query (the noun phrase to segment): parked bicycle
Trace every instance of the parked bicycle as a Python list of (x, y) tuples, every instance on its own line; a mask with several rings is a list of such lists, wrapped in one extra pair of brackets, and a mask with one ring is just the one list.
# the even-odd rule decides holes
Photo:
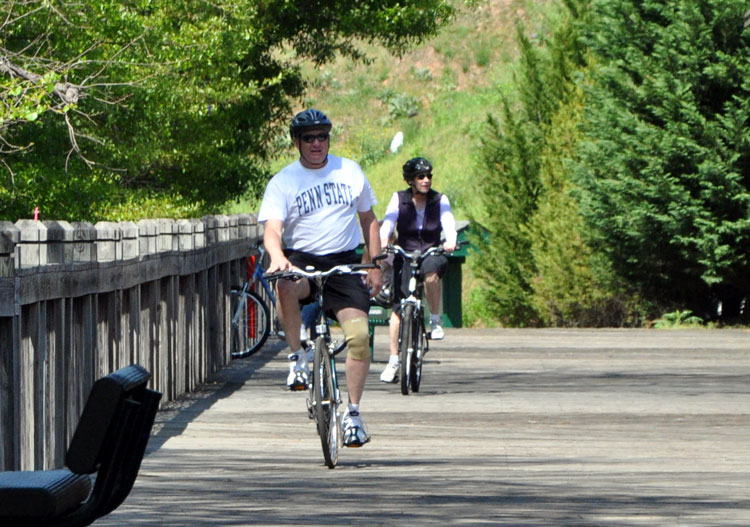
[(433, 247), (423, 252), (417, 250), (410, 253), (397, 245), (388, 245), (385, 249), (384, 254), (392, 253), (401, 255), (406, 260), (401, 272), (409, 272), (408, 294), (401, 298), (397, 311), (401, 321), (399, 331), (398, 342), (400, 369), (399, 374), (402, 395), (409, 395), (410, 391), (418, 392), (420, 388), (424, 358), (429, 349), (429, 334), (425, 325), (425, 311), (423, 299), (424, 284), (420, 274), (420, 264), (427, 257), (434, 254), (445, 254), (444, 249), (440, 246)]
[(333, 469), (337, 464), (339, 447), (342, 443), (342, 418), (338, 410), (341, 400), (335, 358), (346, 346), (346, 340), (333, 340), (328, 319), (322, 309), (324, 286), (327, 279), (333, 275), (348, 274), (366, 274), (365, 270), (375, 268), (375, 264), (352, 264), (350, 265), (338, 265), (326, 271), (292, 269), (266, 274), (265, 279), (272, 280), (287, 278), (297, 279), (308, 278), (316, 283), (314, 303), (318, 305), (316, 323), (310, 330), (314, 351), (313, 368), (309, 379), (307, 401), (308, 417), (315, 421), (321, 442), (326, 467)]
[[(265, 251), (261, 246), (259, 255), (252, 257), (249, 263), (252, 267), (251, 278), (243, 283), (240, 287), (232, 288), (230, 292), (232, 296), (232, 312), (230, 346), (231, 359), (237, 359), (247, 357), (260, 350), (270, 336), (282, 336), (278, 320), (275, 315), (276, 309), (276, 298), (271, 287), (263, 275), (264, 271), (262, 262)], [(260, 284), (262, 289), (258, 289), (256, 284)]]

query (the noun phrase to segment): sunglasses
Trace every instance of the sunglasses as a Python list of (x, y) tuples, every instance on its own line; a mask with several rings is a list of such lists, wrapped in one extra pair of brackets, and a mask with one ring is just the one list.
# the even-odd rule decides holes
[(324, 143), (329, 139), (330, 135), (327, 133), (321, 133), (317, 134), (305, 134), (300, 136), (301, 140), (306, 143), (311, 144), (317, 139), (320, 143)]
[(415, 175), (415, 179), (420, 180), (427, 178), (431, 180), (433, 176), (432, 175), (431, 173), (422, 172)]

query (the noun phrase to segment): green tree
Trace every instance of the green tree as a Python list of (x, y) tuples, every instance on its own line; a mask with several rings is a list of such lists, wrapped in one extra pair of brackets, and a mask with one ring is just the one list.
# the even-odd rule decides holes
[(579, 136), (583, 97), (579, 83), (586, 65), (586, 50), (581, 44), (579, 23), (586, 1), (570, 0), (549, 11), (549, 34), (532, 41), (520, 25), (517, 33), (522, 56), (513, 94), (505, 98), (501, 118), (490, 117), (482, 150), (481, 170), (487, 183), (482, 189), (488, 236), (476, 240), (482, 251), (482, 257), (475, 260), (474, 270), (487, 283), (480, 300), (492, 316), (505, 325), (614, 325), (624, 323), (627, 318), (624, 297), (615, 286), (606, 263), (596, 258), (585, 242), (577, 203), (572, 195), (569, 167)]
[(4, 82), (0, 86), (0, 154), (6, 169), (0, 187), (0, 217), (12, 220), (26, 215), (38, 204), (47, 216), (59, 219), (95, 219), (114, 216), (125, 207), (135, 207), (156, 195), (171, 197), (175, 205), (206, 212), (247, 191), (260, 191), (268, 176), (267, 161), (274, 153), (296, 101), (304, 94), (305, 84), (299, 66), (304, 59), (322, 64), (340, 55), (363, 60), (360, 42), (380, 44), (396, 53), (434, 33), (453, 11), (444, 0), (309, 0), (292, 2), (288, 0), (75, 0), (65, 3), (29, 0), (4, 3), (0, 8), (0, 75)]
[(580, 163), (575, 172), (583, 214), (591, 230), (590, 244), (610, 260), (618, 274), (639, 287), (646, 297), (666, 308), (689, 308), (704, 317), (716, 299), (724, 300), (725, 314), (730, 299), (750, 293), (750, 192), (750, 15), (747, 0), (682, 0), (671, 2), (648, 0), (593, 0), (585, 40), (599, 65), (593, 72), (586, 106), (585, 141), (580, 143)]
[(534, 274), (530, 240), (528, 236), (528, 223), (537, 207), (536, 200), (539, 190), (539, 152), (538, 129), (535, 124), (517, 118), (512, 110), (510, 101), (504, 100), (502, 121), (490, 115), (487, 124), (487, 134), (482, 144), (480, 169), (490, 176), (485, 179), (486, 183), (480, 190), (483, 207), (487, 212), (484, 224), (488, 234), (475, 237), (474, 242), (482, 256), (474, 261), (473, 269), (484, 281), (485, 287), (474, 301), (485, 303), (484, 310), (493, 318), (508, 326), (538, 325), (538, 315), (531, 300), (531, 278)]

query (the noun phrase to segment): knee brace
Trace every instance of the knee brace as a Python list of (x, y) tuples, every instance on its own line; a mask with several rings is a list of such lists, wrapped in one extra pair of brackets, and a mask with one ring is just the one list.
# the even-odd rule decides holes
[(367, 317), (356, 317), (340, 323), (344, 332), (348, 349), (348, 356), (358, 360), (369, 360), (369, 323)]

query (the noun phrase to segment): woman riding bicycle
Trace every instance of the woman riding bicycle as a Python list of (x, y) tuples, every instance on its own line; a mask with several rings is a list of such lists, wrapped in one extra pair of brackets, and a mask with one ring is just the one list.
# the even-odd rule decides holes
[[(406, 251), (425, 250), (440, 245), (441, 230), (446, 237), (442, 247), (448, 252), (455, 250), (457, 235), (454, 218), (448, 198), (431, 188), (433, 175), (431, 162), (422, 157), (416, 157), (403, 164), (403, 177), (410, 188), (394, 193), (388, 205), (380, 231), (380, 239), (384, 249), (395, 228), (397, 235), (396, 243)], [(430, 320), (431, 338), (436, 340), (443, 339), (444, 333), (441, 324), (440, 305), (440, 281), (447, 267), (447, 258), (443, 255), (429, 255), (422, 263), (420, 268), (425, 294), (431, 315)], [(394, 259), (393, 273), (394, 307), (390, 321), (390, 353), (389, 362), (380, 377), (381, 381), (390, 383), (396, 382), (399, 369), (399, 359), (398, 340), (400, 320), (396, 307), (408, 291), (408, 272), (400, 272), (404, 268), (402, 256)]]

